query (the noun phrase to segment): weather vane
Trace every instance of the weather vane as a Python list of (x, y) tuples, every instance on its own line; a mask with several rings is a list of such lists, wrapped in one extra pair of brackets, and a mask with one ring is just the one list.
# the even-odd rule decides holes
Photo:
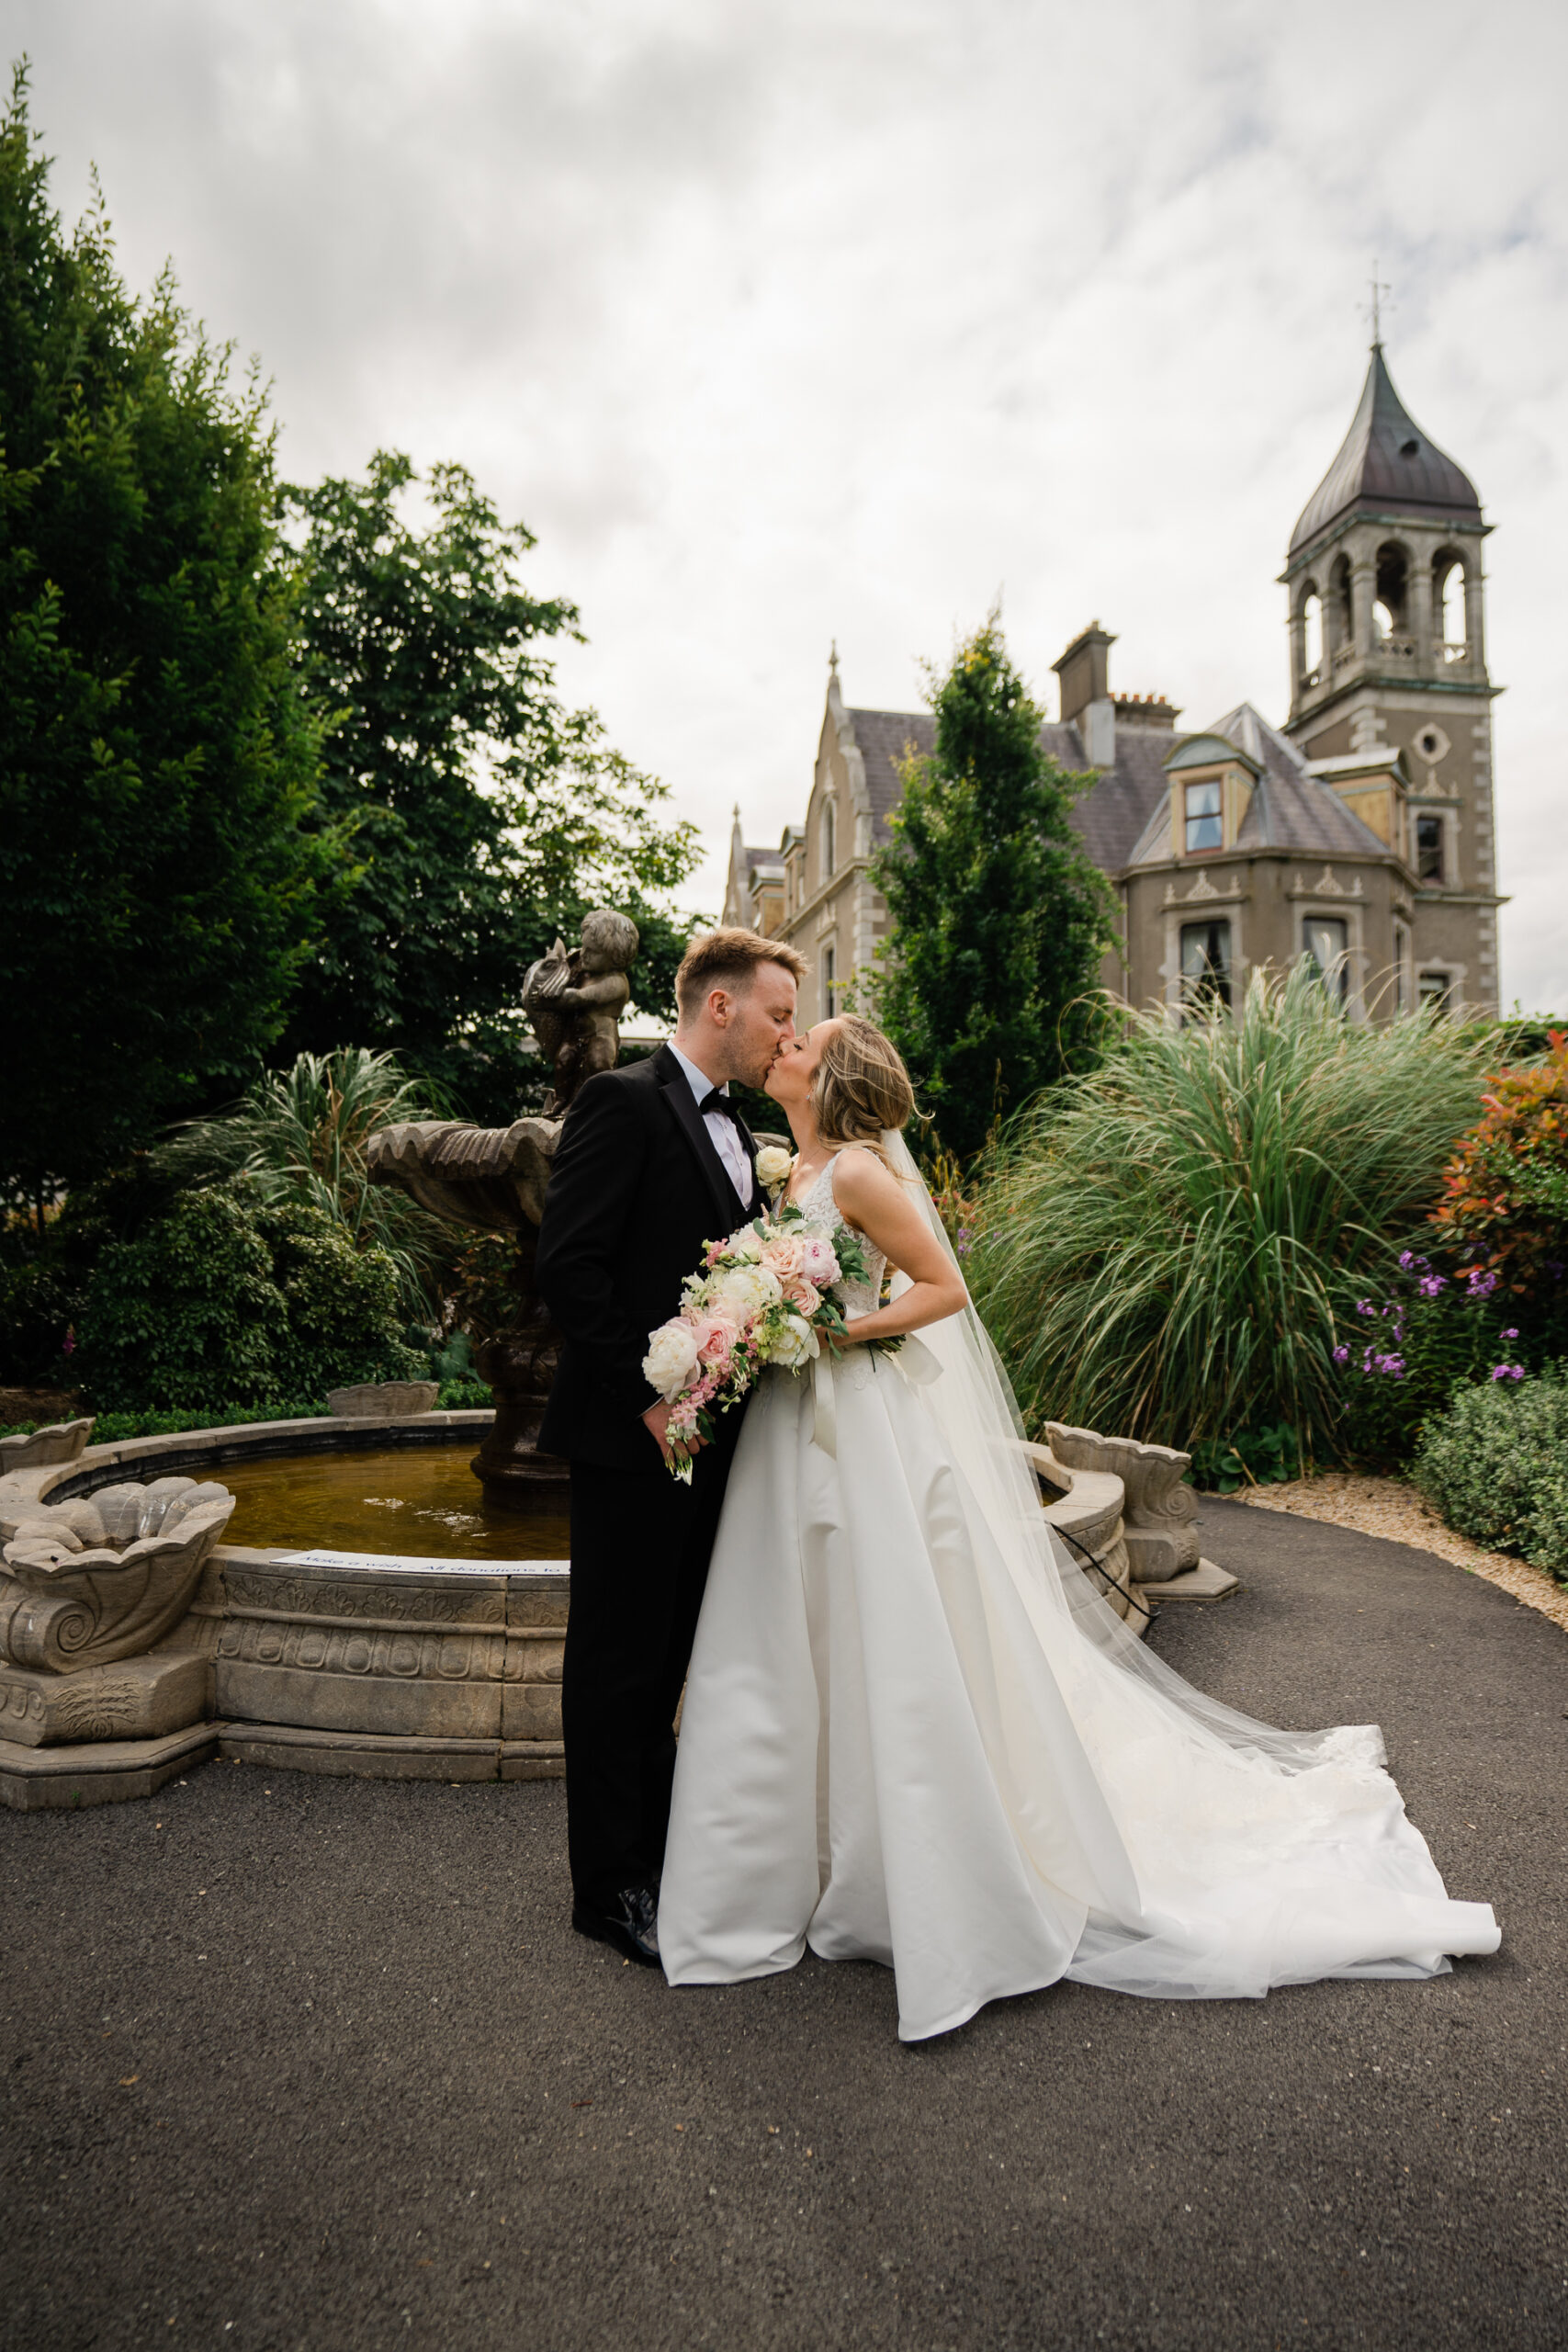
[(1382, 339), (1381, 327), (1382, 298), (1392, 294), (1392, 285), (1378, 278), (1378, 259), (1374, 255), (1372, 277), (1370, 282), (1371, 301), (1369, 305), (1362, 305), (1363, 314), (1370, 316), (1372, 331), (1372, 343), (1380, 346)]

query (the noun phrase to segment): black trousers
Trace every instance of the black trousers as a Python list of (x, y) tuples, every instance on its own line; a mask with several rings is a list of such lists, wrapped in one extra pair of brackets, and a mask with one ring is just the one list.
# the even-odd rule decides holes
[(563, 1669), (562, 1714), (566, 1761), (570, 1871), (575, 1897), (592, 1905), (604, 1905), (625, 1887), (656, 1881), (662, 1866), (675, 1758), (674, 1718), (689, 1660), (741, 1414), (734, 1410), (721, 1421), (718, 1442), (697, 1455), (690, 1487), (672, 1479), (656, 1455), (646, 1472), (572, 1463), (570, 1597)]

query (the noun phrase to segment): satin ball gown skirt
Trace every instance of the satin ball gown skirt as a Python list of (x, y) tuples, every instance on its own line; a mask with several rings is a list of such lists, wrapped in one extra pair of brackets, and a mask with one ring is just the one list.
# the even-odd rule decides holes
[(831, 1384), (828, 1452), (815, 1377), (768, 1372), (749, 1408), (727, 1494), (685, 1692), (658, 1931), (671, 1984), (726, 1984), (791, 1968), (808, 1944), (823, 1959), (874, 1959), (895, 1971), (901, 2037), (915, 2041), (955, 2028), (987, 2002), (1070, 1979), (1155, 1997), (1257, 1996), (1274, 1985), (1333, 1976), (1430, 1976), (1500, 1940), (1488, 1905), (1451, 1900), (1383, 1765), (1375, 1727), (1280, 1735), (1202, 1697), (1134, 1641), (1077, 1569), (1029, 1530), (1032, 1566), (1021, 1573), (1018, 1531), (998, 1526), (995, 1494), (982, 1501), (943, 1436), (941, 1383), (918, 1388), (897, 1360), (855, 1352), (819, 1376)]

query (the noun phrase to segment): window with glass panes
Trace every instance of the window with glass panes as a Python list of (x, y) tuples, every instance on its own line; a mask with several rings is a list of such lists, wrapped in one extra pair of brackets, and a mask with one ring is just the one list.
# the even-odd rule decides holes
[(1343, 1002), (1348, 993), (1348, 922), (1342, 918), (1312, 915), (1306, 919), (1303, 928), (1303, 946), (1331, 994)]
[(1185, 849), (1188, 854), (1221, 847), (1223, 843), (1223, 825), (1220, 782), (1216, 780), (1190, 783), (1185, 786)]
[(1228, 1006), (1231, 1002), (1231, 935), (1229, 921), (1221, 919), (1182, 925), (1180, 934), (1180, 965), (1184, 997), (1210, 997)]

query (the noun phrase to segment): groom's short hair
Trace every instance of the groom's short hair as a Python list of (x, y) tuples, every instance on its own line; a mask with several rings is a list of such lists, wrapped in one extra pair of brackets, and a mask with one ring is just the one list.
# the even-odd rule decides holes
[(711, 989), (721, 986), (739, 994), (750, 987), (761, 967), (773, 963), (791, 973), (798, 984), (809, 969), (806, 959), (790, 944), (741, 927), (723, 927), (693, 939), (675, 976), (675, 995), (682, 1017), (695, 1012)]

